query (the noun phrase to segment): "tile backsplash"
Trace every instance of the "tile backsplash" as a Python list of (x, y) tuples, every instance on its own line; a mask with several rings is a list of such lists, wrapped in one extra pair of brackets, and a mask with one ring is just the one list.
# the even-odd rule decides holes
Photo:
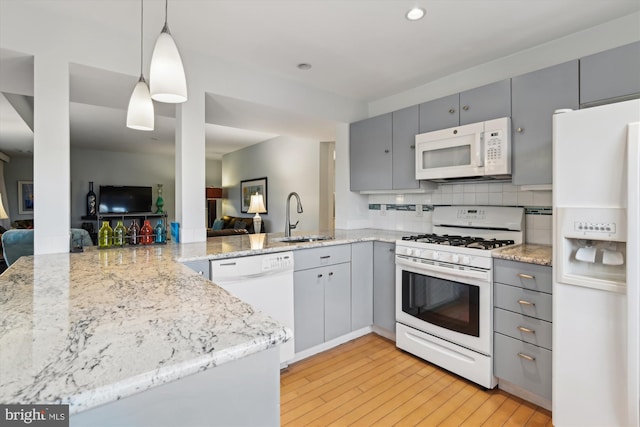
[(471, 183), (467, 184), (441, 184), (433, 193), (419, 194), (375, 194), (369, 195), (369, 220), (372, 228), (407, 231), (408, 233), (431, 232), (432, 224), (432, 206), (437, 205), (476, 205), (517, 206), (525, 208), (525, 241), (529, 243), (550, 245), (552, 241), (552, 191), (524, 191), (509, 183)]

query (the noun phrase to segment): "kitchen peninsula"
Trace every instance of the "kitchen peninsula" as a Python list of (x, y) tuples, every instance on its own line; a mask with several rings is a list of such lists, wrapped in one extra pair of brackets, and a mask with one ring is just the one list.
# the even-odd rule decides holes
[[(332, 232), (333, 240), (292, 244), (278, 242), (279, 234), (233, 236), (208, 239), (207, 243), (173, 244), (101, 250), (86, 247), (84, 253), (40, 255), (22, 258), (0, 277), (0, 324), (3, 330), (0, 339), (0, 401), (8, 403), (62, 403), (70, 405), (71, 425), (81, 425), (116, 413), (123, 417), (134, 417), (138, 424), (171, 425), (171, 415), (178, 415), (185, 426), (184, 411), (191, 411), (195, 423), (199, 414), (221, 420), (225, 412), (254, 417), (262, 412), (279, 417), (279, 376), (278, 345), (291, 338), (292, 332), (181, 264), (186, 261), (226, 258), (366, 240), (394, 241), (402, 233), (370, 230)], [(227, 403), (237, 397), (242, 392), (242, 403), (252, 398), (252, 412)], [(130, 402), (124, 410), (114, 406)], [(274, 424), (266, 418), (261, 423)], [(261, 401), (265, 407), (255, 408)]]

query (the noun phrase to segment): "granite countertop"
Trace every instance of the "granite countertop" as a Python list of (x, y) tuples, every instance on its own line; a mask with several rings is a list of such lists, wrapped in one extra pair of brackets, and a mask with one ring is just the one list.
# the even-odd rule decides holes
[(402, 236), (404, 232), (373, 230), (337, 230), (323, 234), (333, 236), (331, 240), (302, 243), (285, 243), (277, 241), (283, 233), (208, 238), (207, 242), (99, 250), (95, 247), (85, 248), (85, 253), (41, 255), (22, 257), (0, 276), (0, 403), (68, 403), (72, 414), (130, 395), (275, 346), (291, 338), (292, 331), (246, 304), (183, 265), (179, 261), (226, 258), (374, 240), (393, 242)]
[(546, 266), (552, 266), (552, 247), (547, 245), (525, 244), (519, 244), (521, 245), (509, 246), (492, 251), (493, 259), (502, 259), (522, 262)]
[(0, 278), (0, 403), (69, 403), (71, 414), (136, 393), (275, 346), (291, 338), (291, 331), (174, 260), (176, 245), (101, 250), (87, 247), (84, 253), (40, 255), (19, 258)]

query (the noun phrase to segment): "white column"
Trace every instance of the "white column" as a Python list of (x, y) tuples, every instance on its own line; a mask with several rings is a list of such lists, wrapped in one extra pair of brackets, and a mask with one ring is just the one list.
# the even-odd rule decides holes
[(69, 68), (67, 59), (54, 52), (45, 51), (34, 56), (34, 222), (35, 226), (34, 239), (34, 254), (69, 252), (70, 217), (70, 142), (69, 99)]
[(206, 207), (205, 198), (206, 172), (205, 149), (205, 94), (201, 91), (197, 91), (192, 87), (189, 92), (189, 100), (176, 108), (176, 168), (176, 219), (180, 224), (180, 243), (206, 242), (205, 212)]

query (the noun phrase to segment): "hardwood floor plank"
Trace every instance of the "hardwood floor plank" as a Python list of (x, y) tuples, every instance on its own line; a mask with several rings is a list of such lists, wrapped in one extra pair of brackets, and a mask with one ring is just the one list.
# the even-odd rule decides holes
[(461, 380), (458, 381), (464, 385), (461, 390), (443, 403), (436, 409), (419, 423), (418, 425), (429, 426), (434, 426), (438, 425), (442, 422), (475, 394), (481, 392), (479, 387), (470, 383), (465, 383)]
[(281, 425), (286, 426), (383, 426), (399, 426), (418, 425), (425, 426), (498, 425), (523, 427), (552, 426), (550, 412), (500, 390), (486, 390), (471, 382), (396, 348), (393, 342), (372, 333), (294, 364), (281, 373)]

